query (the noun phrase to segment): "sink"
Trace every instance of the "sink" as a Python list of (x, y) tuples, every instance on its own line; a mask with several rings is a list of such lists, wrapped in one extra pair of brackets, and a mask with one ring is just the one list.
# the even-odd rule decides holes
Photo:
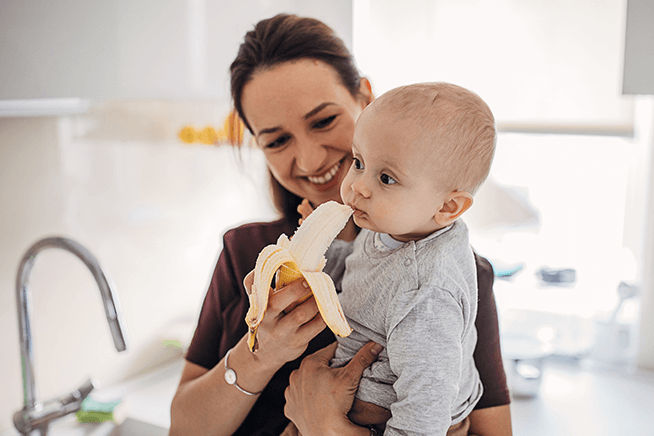
[[(147, 372), (116, 384), (97, 388), (93, 393), (99, 401), (116, 398), (121, 398), (125, 401), (124, 414), (125, 418), (119, 426), (112, 422), (107, 422), (99, 424), (79, 423), (73, 413), (52, 422), (47, 436), (167, 436), (170, 423), (170, 405), (175, 392), (184, 363), (181, 358), (166, 363)], [(0, 436), (20, 436), (13, 427), (4, 431), (0, 430)]]
[[(168, 436), (168, 429), (164, 427), (134, 418), (126, 418), (121, 424), (117, 425), (112, 422), (107, 422), (99, 424), (83, 423), (78, 423), (71, 414), (59, 420), (55, 421), (49, 429), (48, 436)], [(0, 432), (0, 436), (20, 436), (15, 429), (9, 429), (5, 432)]]
[(107, 436), (168, 436), (168, 429), (132, 418), (128, 418), (119, 425), (114, 427)]

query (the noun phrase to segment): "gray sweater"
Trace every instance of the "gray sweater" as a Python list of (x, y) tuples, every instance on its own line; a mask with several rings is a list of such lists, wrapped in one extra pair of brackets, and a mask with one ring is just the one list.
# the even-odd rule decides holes
[(338, 338), (339, 345), (331, 365), (337, 367), (346, 364), (364, 344), (371, 340), (385, 346), (378, 360), (365, 371), (356, 396), (361, 400), (373, 403), (390, 410), (392, 415), (386, 426), (386, 435), (407, 434), (445, 435), (450, 426), (463, 420), (473, 409), (482, 394), (482, 386), (472, 357), (476, 341), (477, 284), (475, 263), (465, 224), (461, 220), (419, 241), (403, 243), (364, 229), (352, 244), (334, 243), (327, 254), (329, 260), (325, 269), (341, 289), (340, 300), (353, 332), (348, 338)]

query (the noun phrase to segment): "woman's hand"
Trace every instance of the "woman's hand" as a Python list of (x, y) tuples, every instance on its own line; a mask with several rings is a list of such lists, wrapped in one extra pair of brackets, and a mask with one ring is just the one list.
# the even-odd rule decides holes
[(336, 342), (304, 358), (299, 369), (292, 372), (289, 381), (289, 385), (285, 391), (286, 404), (284, 410), (285, 415), (294, 422), (302, 436), (334, 434), (370, 434), (366, 428), (356, 426), (349, 421), (347, 415), (352, 405), (363, 371), (376, 360), (382, 347), (374, 342), (370, 342), (361, 348), (348, 364), (341, 368), (329, 368), (329, 362), (334, 354), (337, 344)]
[[(266, 313), (257, 330), (257, 339), (258, 347), (255, 355), (260, 361), (277, 368), (299, 357), (306, 349), (310, 340), (320, 333), (326, 326), (321, 316), (307, 283), (303, 280), (297, 280), (292, 283), (275, 291), (271, 289)], [(253, 281), (253, 272), (250, 272), (244, 280), (245, 289), (250, 291)], [(298, 304), (298, 301), (308, 296), (311, 297)]]
[(301, 225), (304, 220), (312, 213), (314, 209), (309, 200), (305, 198), (300, 204), (297, 208), (297, 212), (299, 213), (301, 217), (299, 220), (299, 225)]

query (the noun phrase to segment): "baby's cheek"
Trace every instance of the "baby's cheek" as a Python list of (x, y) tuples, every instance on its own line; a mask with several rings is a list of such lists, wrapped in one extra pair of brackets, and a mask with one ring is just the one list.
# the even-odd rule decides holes
[(405, 210), (403, 205), (391, 203), (389, 204), (385, 204), (381, 209), (382, 213), (380, 214), (383, 218), (384, 224), (389, 229), (385, 233), (402, 233), (406, 224), (407, 216), (410, 216), (411, 212)]
[(348, 200), (349, 196), (352, 191), (351, 186), (351, 172), (349, 169), (340, 187), (340, 196), (344, 203)]

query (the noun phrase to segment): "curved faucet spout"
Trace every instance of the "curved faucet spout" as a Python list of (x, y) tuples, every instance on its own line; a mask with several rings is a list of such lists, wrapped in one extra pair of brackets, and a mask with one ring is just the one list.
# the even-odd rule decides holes
[(96, 258), (85, 247), (70, 239), (62, 237), (50, 237), (39, 240), (30, 247), (22, 258), (18, 269), (16, 281), (16, 292), (23, 378), (24, 411), (36, 408), (35, 383), (33, 369), (33, 360), (30, 318), (30, 293), (28, 287), (30, 274), (36, 257), (39, 252), (47, 248), (59, 248), (71, 252), (85, 264), (92, 274), (99, 288), (108, 322), (116, 350), (123, 352), (126, 348), (125, 340), (117, 306), (117, 302), (110, 285)]

